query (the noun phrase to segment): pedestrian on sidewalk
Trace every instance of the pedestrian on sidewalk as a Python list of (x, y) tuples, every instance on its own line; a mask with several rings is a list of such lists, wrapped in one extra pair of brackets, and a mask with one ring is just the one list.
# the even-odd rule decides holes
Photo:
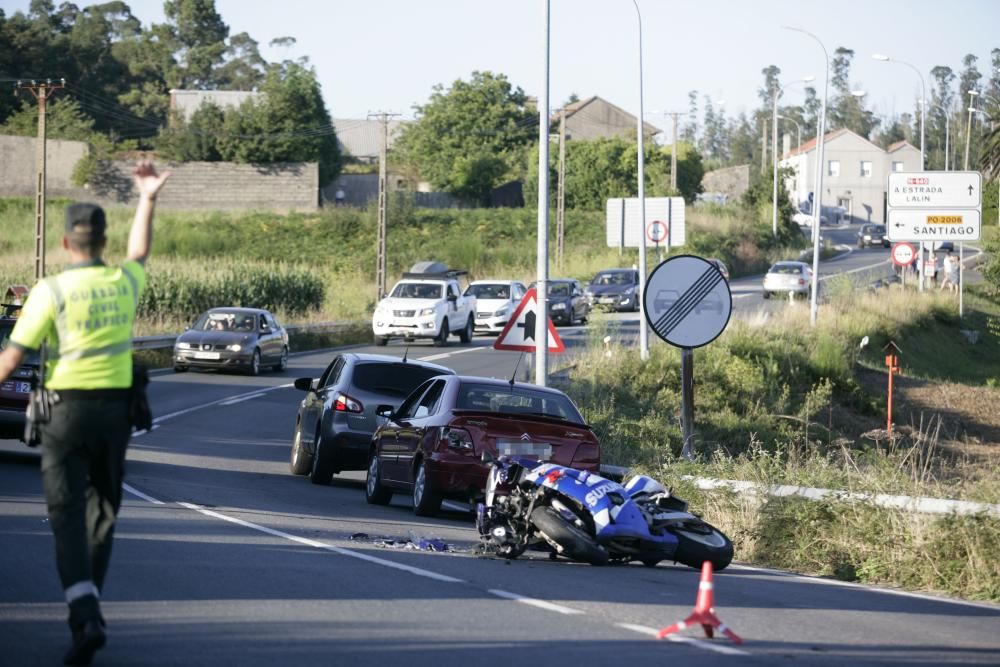
[(66, 665), (89, 665), (95, 652), (106, 644), (105, 623), (99, 602), (110, 560), (115, 522), (120, 507), (126, 450), (134, 420), (132, 331), (140, 295), (147, 281), (144, 264), (150, 250), (155, 199), (170, 173), (158, 174), (151, 163), (140, 163), (133, 173), (139, 201), (128, 240), (126, 260), (120, 267), (107, 266), (101, 258), (107, 242), (105, 212), (95, 204), (77, 203), (66, 208), (63, 245), (70, 263), (63, 272), (42, 279), (31, 289), (10, 337), (10, 344), (0, 355), (0, 383), (22, 364), (27, 352), (46, 348), (45, 383), (48, 420), (39, 419), (42, 479), (51, 530), (55, 540), (56, 563), (69, 611), (72, 642), (63, 659)]
[(953, 257), (951, 251), (947, 251), (943, 261), (943, 279), (941, 283), (940, 289), (947, 287), (953, 292), (957, 292), (959, 279), (959, 268), (958, 263)]

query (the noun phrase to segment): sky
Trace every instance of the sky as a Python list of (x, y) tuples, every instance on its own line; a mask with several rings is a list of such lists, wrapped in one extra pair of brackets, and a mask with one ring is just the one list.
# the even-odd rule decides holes
[[(573, 93), (583, 99), (596, 94), (634, 114), (640, 108), (637, 3), (642, 23), (642, 99), (647, 121), (666, 129), (665, 111), (687, 111), (690, 90), (724, 103), (727, 116), (758, 107), (763, 67), (774, 64), (781, 68), (783, 82), (815, 75), (821, 93), (825, 61), (820, 45), (806, 35), (782, 29), (785, 24), (814, 32), (831, 55), (840, 45), (855, 50), (851, 87), (865, 90), (867, 106), (882, 116), (911, 111), (921, 92), (918, 74), (903, 65), (874, 61), (870, 55), (880, 52), (918, 67), (931, 91), (930, 69), (938, 64), (960, 71), (964, 54), (978, 55), (980, 71), (989, 78), (991, 48), (1000, 48), (1000, 0), (634, 0), (550, 0), (550, 107), (559, 108)], [(412, 119), (415, 105), (426, 103), (436, 83), (448, 86), (478, 70), (504, 74), (528, 95), (540, 96), (544, 88), (545, 0), (281, 0), (216, 0), (216, 7), (233, 34), (246, 31), (261, 44), (262, 55), (269, 61), (307, 56), (315, 68), (329, 111), (334, 118), (365, 118), (370, 112), (387, 111)], [(162, 0), (125, 0), (144, 25), (163, 21)], [(30, 0), (0, 0), (6, 14), (27, 10)], [(298, 40), (293, 47), (268, 47), (269, 41), (288, 35)], [(790, 88), (782, 103), (793, 104), (802, 100), (801, 88)]]

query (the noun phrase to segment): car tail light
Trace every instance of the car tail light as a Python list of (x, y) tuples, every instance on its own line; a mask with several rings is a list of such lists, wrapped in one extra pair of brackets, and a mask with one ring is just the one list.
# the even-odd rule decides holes
[(334, 410), (339, 411), (355, 413), (362, 413), (364, 409), (362, 404), (355, 399), (345, 394), (341, 393), (337, 397), (334, 403)]
[(800, 278), (798, 282), (799, 285), (803, 285), (805, 284), (805, 280), (801, 278)]
[(440, 441), (450, 448), (459, 450), (474, 451), (474, 446), (471, 434), (464, 429), (449, 427), (440, 427)]

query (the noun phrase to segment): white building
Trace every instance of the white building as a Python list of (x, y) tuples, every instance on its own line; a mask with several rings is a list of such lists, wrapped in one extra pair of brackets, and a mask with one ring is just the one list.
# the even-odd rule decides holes
[[(821, 202), (822, 208), (833, 210), (838, 206), (855, 222), (885, 222), (888, 174), (892, 171), (921, 171), (920, 151), (906, 141), (898, 142), (885, 150), (848, 129), (838, 129), (826, 135), (824, 141), (823, 189)], [(780, 163), (782, 167), (791, 167), (795, 173), (784, 181), (793, 201), (807, 209), (815, 182), (816, 140), (814, 139), (786, 153)]]

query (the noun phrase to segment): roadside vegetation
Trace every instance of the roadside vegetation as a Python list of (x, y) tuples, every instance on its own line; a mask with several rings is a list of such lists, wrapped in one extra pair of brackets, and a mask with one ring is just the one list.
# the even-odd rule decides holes
[[(634, 351), (602, 344), (603, 332), (593, 331), (590, 354), (574, 360), (562, 386), (579, 404), (601, 440), (605, 460), (662, 478), (734, 539), (737, 559), (847, 580), (943, 592), (973, 599), (1000, 600), (1000, 520), (994, 516), (941, 516), (912, 514), (867, 503), (740, 494), (727, 490), (701, 491), (689, 477), (752, 481), (762, 488), (782, 484), (859, 492), (960, 499), (1000, 504), (1000, 453), (995, 448), (996, 412), (1000, 407), (1000, 326), (1000, 302), (988, 285), (967, 288), (964, 319), (959, 319), (954, 295), (894, 287), (869, 294), (834, 288), (813, 330), (806, 305), (793, 306), (767, 320), (732, 321), (722, 337), (695, 352), (696, 461), (681, 460), (680, 354), (669, 345), (653, 345), (649, 362), (642, 363)], [(892, 340), (902, 348), (902, 375), (897, 378), (893, 434), (886, 433), (886, 380), (883, 346)], [(962, 397), (949, 406), (940, 399), (957, 386)], [(977, 342), (971, 345), (961, 331), (979, 331)], [(913, 398), (922, 390), (934, 400), (924, 404)]]
[[(376, 210), (372, 209), (336, 208), (307, 213), (158, 212), (149, 267), (149, 288), (143, 298), (138, 333), (142, 334), (178, 331), (202, 310), (218, 304), (251, 305), (270, 308), (286, 321), (338, 321), (367, 320), (375, 307), (375, 250)], [(535, 273), (537, 217), (533, 209), (418, 209), (402, 196), (389, 206), (387, 286), (418, 260), (440, 260), (477, 278), (514, 278), (530, 284)], [(803, 243), (800, 233), (790, 231), (776, 243), (755, 224), (757, 214), (739, 206), (689, 210), (687, 251), (718, 257), (728, 264), (734, 276), (763, 271), (773, 259), (795, 256)], [(562, 265), (556, 261), (554, 233), (550, 235), (551, 277), (574, 277), (587, 282), (600, 269), (638, 264), (638, 250), (607, 247), (604, 212), (572, 210), (566, 211), (566, 244)], [(0, 284), (33, 283), (33, 200), (0, 198)], [(47, 208), (47, 265), (52, 271), (65, 260), (61, 246), (64, 201), (55, 200)], [(124, 208), (109, 209), (108, 261), (116, 261), (124, 255), (132, 211)]]

